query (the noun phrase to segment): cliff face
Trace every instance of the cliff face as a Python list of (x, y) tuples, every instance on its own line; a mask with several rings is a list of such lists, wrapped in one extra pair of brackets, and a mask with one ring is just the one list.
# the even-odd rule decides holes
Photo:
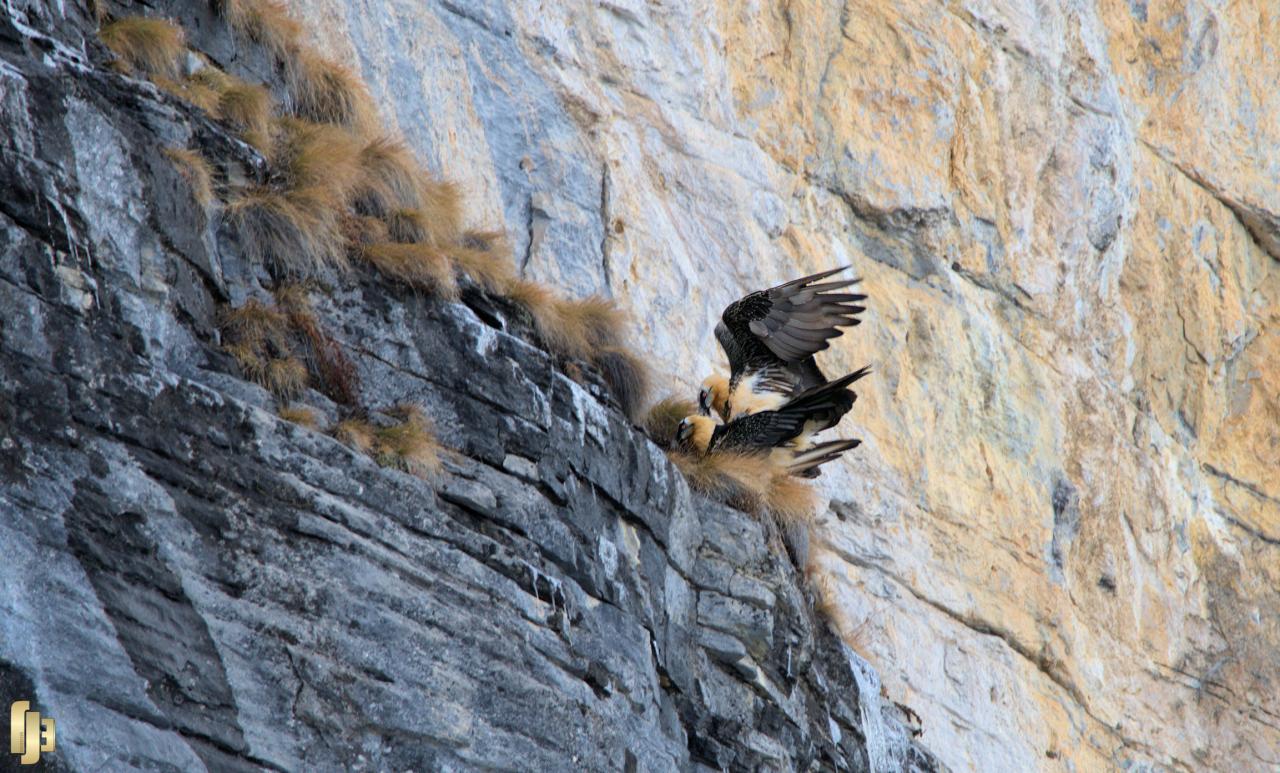
[[(639, 339), (674, 386), (689, 393), (719, 357), (710, 333), (719, 309), (746, 289), (838, 263), (853, 263), (874, 298), (868, 320), (824, 357), (829, 372), (875, 364), (851, 420), (865, 445), (822, 480), (831, 499), (810, 558), (832, 580), (846, 630), (882, 674), (887, 696), (920, 712), (928, 748), (956, 770), (1249, 769), (1280, 760), (1280, 439), (1280, 175), (1279, 18), (1266, 3), (1160, 2), (564, 3), (300, 0), (290, 5), (326, 51), (361, 70), (384, 112), (436, 171), (464, 182), (477, 221), (505, 224), (524, 270), (576, 292), (613, 292), (638, 314)], [(356, 353), (377, 401), (420, 400), (457, 456), (436, 488), (382, 468), (320, 435), (278, 420), (214, 347), (214, 306), (261, 281), (226, 231), (192, 217), (187, 186), (154, 147), (195, 143), (220, 155), (246, 152), (190, 109), (105, 69), (84, 8), (12, 2), (0, 33), (4, 164), (2, 321), (4, 510), (0, 594), (0, 684), (37, 697), (61, 723), (60, 754), (76, 768), (134, 764), (410, 767), (477, 766), (514, 747), (535, 766), (627, 767), (843, 760), (852, 769), (918, 756), (858, 682), (838, 646), (806, 615), (790, 567), (749, 518), (690, 496), (655, 450), (481, 308), (438, 306), (367, 279), (330, 296), (319, 311)], [(248, 76), (271, 73), (203, 4), (165, 1), (144, 11), (179, 18), (201, 50)]]
[[(745, 514), (693, 496), (661, 451), (632, 428), (588, 373), (572, 381), (478, 292), (462, 303), (441, 303), (363, 272), (345, 277), (315, 297), (316, 317), (350, 352), (369, 403), (417, 402), (433, 417), (446, 452), (443, 471), (426, 481), (385, 467), (325, 435), (278, 418), (272, 395), (242, 379), (218, 342), (218, 306), (262, 291), (266, 276), (217, 217), (206, 217), (189, 182), (159, 149), (191, 147), (218, 161), (228, 177), (251, 177), (260, 158), (197, 110), (111, 68), (85, 9), (31, 3), (0, 19), (0, 184), (0, 510), (0, 700), (31, 700), (58, 723), (59, 746), (46, 765), (68, 770), (422, 770), (518, 768), (532, 770), (808, 769), (937, 770), (932, 756), (916, 747), (872, 669), (816, 619), (781, 540)], [(201, 43), (226, 53), (231, 38), (202, 5), (182, 7)], [(305, 399), (331, 412), (334, 404), (313, 392)]]
[(304, 0), (296, 4), (327, 51), (361, 67), (387, 112), (438, 170), (476, 183), (475, 208), (506, 223), (530, 272), (582, 291), (612, 289), (645, 318), (648, 348), (686, 391), (717, 361), (711, 322), (745, 288), (850, 261), (874, 298), (868, 323), (840, 340), (824, 361), (830, 372), (875, 364), (852, 419), (867, 443), (826, 485), (834, 502), (817, 560), (833, 577), (863, 650), (883, 668), (889, 694), (921, 711), (927, 744), (956, 769), (1011, 770), (1153, 766), (1187, 770), (1248, 768), (1280, 759), (1280, 573), (1280, 373), (1280, 228), (1279, 18), (1274, 3), (1140, 0), (906, 2), (490, 3)]

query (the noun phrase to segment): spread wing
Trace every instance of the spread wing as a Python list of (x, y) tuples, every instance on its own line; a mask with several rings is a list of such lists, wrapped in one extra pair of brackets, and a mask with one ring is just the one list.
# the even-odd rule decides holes
[(861, 281), (857, 279), (826, 282), (819, 281), (847, 269), (840, 268), (803, 277), (766, 290), (751, 293), (726, 308), (716, 334), (730, 359), (731, 369), (740, 369), (749, 357), (766, 354), (788, 363), (797, 362), (827, 348), (829, 340), (842, 334), (840, 328), (858, 324), (857, 315), (866, 309), (858, 303), (867, 299), (862, 293), (837, 292)]

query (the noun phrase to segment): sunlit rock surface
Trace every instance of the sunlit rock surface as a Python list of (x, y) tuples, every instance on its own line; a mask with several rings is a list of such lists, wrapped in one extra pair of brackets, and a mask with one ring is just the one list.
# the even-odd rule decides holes
[(408, 2), (324, 0), (296, 4), (326, 51), (360, 66), (393, 119), (432, 167), (467, 183), (477, 216), (506, 223), (528, 272), (580, 292), (605, 291), (626, 299), (642, 320), (636, 341), (666, 365), (671, 386), (688, 391), (720, 360), (710, 332), (721, 307), (745, 290), (808, 271), (851, 262), (873, 296), (868, 322), (839, 341), (823, 361), (830, 372), (875, 365), (845, 432), (867, 439), (842, 472), (824, 478), (834, 506), (824, 518), (818, 562), (835, 580), (861, 650), (881, 668), (889, 695), (921, 712), (927, 745), (955, 769), (1257, 769), (1280, 759), (1280, 327), (1280, 12), (1274, 4), (1140, 0), (1050, 3), (998, 0), (846, 3)]

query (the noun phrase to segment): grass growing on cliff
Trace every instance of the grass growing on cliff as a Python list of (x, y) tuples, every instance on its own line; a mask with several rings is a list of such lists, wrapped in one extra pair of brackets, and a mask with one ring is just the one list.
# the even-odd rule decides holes
[(650, 407), (641, 423), (641, 427), (651, 440), (664, 450), (671, 447), (680, 423), (684, 418), (697, 413), (697, 405), (693, 400), (669, 395)]
[(359, 409), (360, 388), (358, 372), (340, 343), (325, 330), (313, 310), (305, 288), (297, 285), (277, 289), (275, 304), (269, 305), (257, 299), (250, 299), (239, 307), (222, 309), (219, 319), (225, 350), (234, 357), (247, 378), (266, 388), (282, 400), (292, 399), (312, 385), (340, 405), (350, 409)]
[(277, 290), (275, 294), (279, 308), (283, 310), (298, 340), (297, 350), (311, 372), (316, 375), (320, 391), (340, 405), (350, 408), (358, 408), (360, 401), (360, 381), (358, 371), (339, 341), (328, 332), (320, 322), (311, 304), (306, 288), (298, 284)]
[(391, 136), (381, 135), (371, 140), (361, 149), (359, 162), (363, 172), (362, 184), (356, 198), (357, 209), (364, 213), (383, 218), (398, 210), (416, 210), (424, 204), (421, 189), (423, 175), (417, 160), (404, 142)]
[(283, 60), (298, 46), (302, 36), (302, 25), (292, 18), (285, 4), (279, 0), (219, 0), (215, 4), (220, 12), (237, 32), (269, 50), (277, 60)]
[[(278, 279), (300, 279), (335, 270), (342, 274), (354, 255), (390, 279), (449, 300), (460, 297), (459, 281), (467, 281), (491, 295), (507, 297), (526, 315), (537, 336), (572, 375), (579, 360), (595, 366), (629, 417), (636, 420), (648, 388), (648, 367), (625, 344), (626, 317), (612, 300), (596, 297), (570, 300), (542, 285), (517, 277), (509, 243), (500, 231), (469, 230), (463, 226), (462, 197), (457, 185), (430, 176), (402, 140), (386, 135), (367, 87), (352, 68), (327, 58), (305, 42), (302, 28), (280, 0), (213, 0), (217, 9), (239, 35), (267, 49), (284, 84), (285, 98), (277, 105), (263, 85), (249, 84), (216, 68), (207, 58), (189, 77), (179, 77), (186, 50), (182, 30), (169, 22), (147, 19), (126, 19), (103, 27), (103, 37), (126, 65), (150, 75), (160, 87), (206, 111), (258, 149), (269, 165), (266, 175), (228, 191), (223, 214), (238, 233), (241, 248), (250, 259), (267, 265)], [(252, 345), (232, 345), (246, 373), (284, 395), (294, 388), (295, 364), (264, 358)], [(311, 372), (327, 369), (313, 352), (326, 349), (318, 340), (304, 362)], [(203, 200), (204, 189), (196, 185), (197, 200)], [(325, 383), (343, 380), (331, 372)], [(336, 395), (349, 395), (351, 389), (337, 388)]]
[(202, 210), (208, 210), (215, 198), (212, 169), (207, 160), (197, 151), (174, 147), (165, 147), (162, 152), (172, 162), (179, 173), (191, 187), (193, 197)]
[(320, 424), (320, 416), (314, 409), (304, 405), (290, 405), (292, 406), (283, 407), (278, 410), (278, 415), (284, 420), (312, 429), (317, 429)]
[(288, 316), (281, 310), (251, 298), (239, 308), (223, 310), (220, 320), (225, 350), (235, 358), (245, 376), (267, 389), (281, 399), (291, 399), (307, 388), (308, 374), (305, 363), (293, 353)]
[(248, 188), (240, 191), (227, 206), (228, 217), (239, 230), (243, 247), (254, 259), (271, 261), (278, 269), (291, 276), (309, 276), (319, 267), (347, 269), (347, 245), (341, 224), (350, 200), (361, 180), (359, 161), (360, 145), (351, 135), (338, 128), (294, 119), (278, 122), (272, 169), (274, 184)]
[(388, 242), (370, 245), (360, 250), (360, 255), (382, 274), (412, 287), (449, 299), (458, 298), (458, 287), (454, 270), (447, 251), (425, 244), (407, 244)]
[(383, 466), (399, 469), (421, 478), (428, 478), (440, 471), (442, 448), (436, 439), (429, 420), (419, 406), (403, 402), (382, 412), (392, 420), (388, 423), (376, 423), (367, 419), (347, 419), (335, 425), (330, 432), (334, 437), (348, 446), (369, 456)]
[(511, 250), (504, 234), (500, 232), (480, 232), (472, 231), (464, 235), (462, 245), (451, 250), (450, 254), (455, 270), (490, 293), (499, 295), (516, 279), (515, 268), (510, 258)]
[(647, 364), (637, 355), (628, 348), (620, 344), (601, 348), (592, 354), (590, 361), (600, 372), (605, 382), (629, 419), (636, 422), (640, 416), (640, 411), (647, 398), (650, 378)]
[(195, 106), (213, 117), (217, 117), (217, 106), (220, 95), (219, 91), (208, 84), (205, 79), (192, 76), (180, 79), (175, 79), (163, 76), (153, 75), (150, 80), (160, 89), (174, 96)]
[(168, 20), (134, 16), (113, 21), (103, 26), (99, 33), (100, 39), (116, 56), (127, 71), (160, 76), (177, 77), (186, 51), (184, 30)]
[(360, 78), (348, 67), (326, 58), (309, 47), (298, 47), (283, 64), (285, 81), (295, 115), (314, 121), (340, 125), (361, 134), (376, 130), (379, 124), (373, 101)]
[(539, 337), (552, 352), (569, 359), (586, 361), (597, 367), (628, 416), (636, 421), (648, 390), (649, 377), (647, 366), (623, 344), (627, 323), (627, 316), (611, 299), (595, 296), (579, 299), (567, 299), (559, 296), (546, 286), (523, 279), (516, 279), (507, 284), (505, 296), (527, 312)]
[(246, 141), (265, 154), (271, 153), (271, 122), (273, 107), (271, 96), (264, 86), (243, 82), (237, 79), (228, 79), (218, 95), (216, 106), (216, 114), (242, 135)]

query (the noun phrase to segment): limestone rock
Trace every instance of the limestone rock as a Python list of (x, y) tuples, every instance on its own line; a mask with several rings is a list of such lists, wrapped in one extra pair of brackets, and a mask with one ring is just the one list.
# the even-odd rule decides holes
[(1280, 546), (1280, 249), (1279, 17), (1271, 4), (1141, 0), (904, 2), (486, 3), (301, 0), (298, 6), (327, 50), (361, 65), (387, 111), (435, 167), (475, 186), (477, 213), (504, 218), (531, 273), (583, 292), (604, 290), (626, 299), (642, 321), (638, 335), (658, 361), (674, 363), (671, 384), (688, 392), (719, 359), (710, 331), (722, 306), (748, 289), (843, 262), (853, 264), (873, 297), (868, 323), (839, 341), (823, 362), (831, 372), (875, 364), (847, 431), (868, 441), (826, 485), (834, 506), (814, 547), (891, 696), (922, 714), (926, 744), (955, 769), (1248, 769), (1280, 760)]

